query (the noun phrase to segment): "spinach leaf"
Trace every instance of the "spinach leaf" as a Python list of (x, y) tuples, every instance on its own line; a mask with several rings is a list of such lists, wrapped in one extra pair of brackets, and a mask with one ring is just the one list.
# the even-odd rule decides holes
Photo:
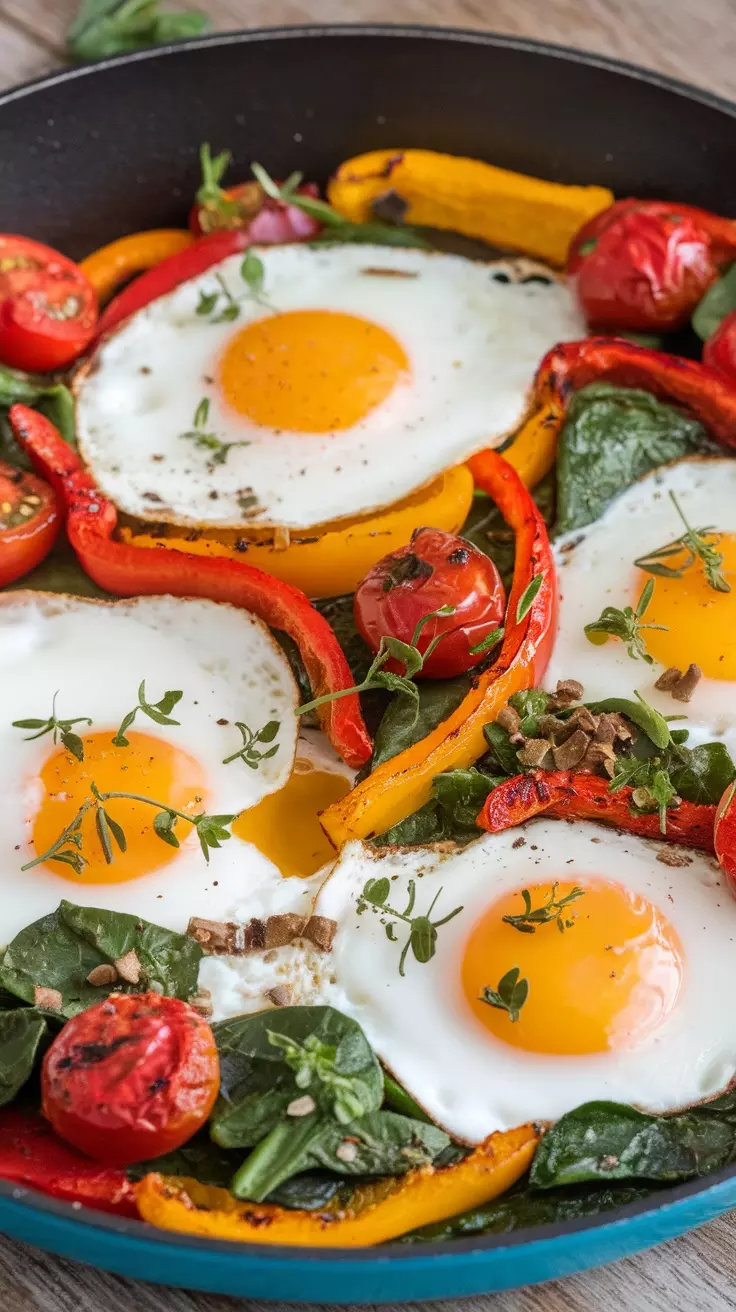
[(43, 1041), (48, 1034), (46, 1018), (34, 1009), (21, 1008), (0, 1013), (0, 1107), (12, 1101), (31, 1075)]
[(242, 1158), (242, 1154), (229, 1152), (213, 1142), (205, 1130), (201, 1132), (177, 1149), (153, 1159), (130, 1165), (126, 1169), (128, 1176), (137, 1181), (150, 1172), (197, 1179), (200, 1183), (226, 1189)]
[(31, 461), (14, 438), (8, 419), (8, 410), (12, 404), (19, 402), (38, 410), (53, 423), (70, 446), (76, 447), (74, 409), (74, 403), (70, 391), (64, 384), (46, 376), (28, 374), (0, 365), (0, 457), (16, 467), (31, 471), (33, 467)]
[(298, 1007), (237, 1018), (213, 1026), (220, 1056), (221, 1090), (211, 1121), (211, 1135), (222, 1147), (256, 1147), (232, 1183), (237, 1196), (262, 1200), (284, 1180), (314, 1165), (324, 1165), (309, 1154), (335, 1126), (343, 1141), (347, 1126), (378, 1110), (383, 1098), (383, 1073), (359, 1025), (330, 1007)]
[(703, 426), (671, 406), (661, 403), (647, 392), (598, 383), (579, 390), (570, 400), (559, 444), (557, 464), (557, 509), (556, 536), (580, 528), (598, 519), (612, 500), (635, 481), (658, 466), (690, 454), (710, 451), (715, 448)]
[(692, 317), (692, 327), (702, 340), (706, 341), (715, 333), (721, 322), (732, 310), (736, 309), (736, 263), (733, 263), (724, 275), (711, 286), (698, 305)]
[(492, 767), (497, 769), (498, 774), (505, 777), (517, 775), (522, 771), (518, 763), (517, 750), (510, 742), (510, 735), (502, 726), (495, 722), (485, 725), (483, 730), (489, 750), (488, 754)]
[[(304, 704), (312, 700), (314, 696), (306, 669), (303, 662), (297, 643), (286, 632), (276, 629), (271, 629), (272, 635), (279, 645), (286, 656), (299, 692), (300, 704)], [(313, 727), (319, 723), (316, 712), (306, 713), (302, 720), (303, 725), (308, 719)]]
[(663, 750), (672, 744), (668, 720), (636, 693), (637, 701), (614, 697), (591, 703), (585, 703), (592, 714), (620, 713), (635, 724), (658, 749)]
[(413, 1119), (431, 1123), (430, 1119), (421, 1107), (395, 1078), (391, 1073), (384, 1068), (384, 1100), (389, 1108)]
[(117, 991), (135, 992), (154, 986), (164, 994), (186, 1000), (196, 993), (202, 949), (191, 937), (174, 933), (129, 914), (79, 906), (62, 900), (58, 909), (22, 930), (6, 948), (0, 960), (0, 985), (28, 1003), (33, 1003), (35, 985), (57, 989), (62, 995), (61, 1014), (68, 1019), (105, 997), (104, 991), (86, 982), (89, 973), (100, 964), (112, 964), (133, 949), (141, 963), (141, 980), (136, 986), (119, 981), (114, 985)]
[(310, 1211), (332, 1210), (348, 1203), (356, 1187), (348, 1178), (325, 1171), (315, 1170), (296, 1175), (285, 1181), (268, 1195), (267, 1201), (286, 1208)]
[(432, 781), (433, 796), (423, 807), (376, 838), (373, 842), (379, 846), (410, 846), (440, 841), (469, 842), (481, 833), (476, 824), (476, 819), (490, 791), (506, 777), (487, 774), (474, 767), (438, 774)]
[[(395, 1112), (378, 1110), (345, 1125), (332, 1121), (325, 1122), (319, 1135), (312, 1143), (304, 1159), (306, 1165), (300, 1169), (321, 1168), (352, 1176), (396, 1176), (431, 1161), (450, 1144), (449, 1136), (432, 1124), (422, 1120), (415, 1120)], [(348, 1142), (355, 1151), (355, 1156), (345, 1160), (338, 1156), (338, 1150)]]
[(68, 29), (66, 41), (67, 51), (72, 58), (83, 61), (94, 60), (131, 52), (153, 45), (199, 35), (209, 27), (209, 19), (199, 11), (159, 12), (157, 0), (83, 0), (77, 16)]
[(713, 742), (700, 745), (692, 749), (682, 746), (673, 746), (663, 759), (676, 793), (686, 801), (705, 804), (717, 805), (726, 788), (736, 777), (736, 769), (727, 749), (722, 742)]
[(74, 552), (66, 538), (61, 537), (47, 557), (33, 570), (15, 583), (8, 586), (5, 591), (33, 589), (31, 590), (55, 593), (67, 593), (84, 597), (105, 598), (111, 595), (96, 585), (81, 567)]
[(647, 1197), (656, 1191), (649, 1185), (621, 1185), (607, 1186), (595, 1184), (535, 1194), (525, 1186), (492, 1202), (443, 1221), (422, 1227), (402, 1237), (400, 1241), (405, 1244), (440, 1242), (455, 1238), (490, 1233), (507, 1233), (522, 1229), (601, 1214)]
[(382, 717), (376, 733), (371, 769), (376, 768), (399, 753), (427, 736), (460, 705), (470, 689), (472, 680), (470, 675), (461, 675), (454, 678), (445, 680), (424, 680), (417, 683), (419, 698), (419, 708), (417, 714), (415, 704), (406, 697), (396, 696), (392, 698)]
[(550, 1129), (538, 1147), (530, 1173), (532, 1188), (543, 1189), (588, 1181), (633, 1180), (675, 1181), (708, 1174), (736, 1159), (736, 1121), (728, 1107), (703, 1113), (699, 1108), (677, 1115), (651, 1116), (625, 1105), (595, 1100), (585, 1104), (564, 1116)]

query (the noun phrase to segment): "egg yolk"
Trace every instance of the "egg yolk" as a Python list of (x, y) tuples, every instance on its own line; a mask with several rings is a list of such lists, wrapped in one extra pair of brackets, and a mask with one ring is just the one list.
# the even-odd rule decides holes
[(256, 424), (278, 429), (319, 433), (349, 428), (360, 421), (389, 395), (399, 380), (409, 372), (409, 363), (403, 348), (385, 329), (365, 319), (347, 313), (318, 310), (299, 310), (266, 316), (247, 325), (229, 342), (220, 362), (220, 383), (229, 405)]
[[(708, 583), (702, 561), (698, 559), (677, 578), (656, 577), (653, 597), (642, 622), (666, 626), (666, 631), (644, 628), (642, 635), (648, 652), (663, 665), (684, 668), (691, 662), (698, 665), (706, 676), (719, 680), (736, 681), (736, 535), (723, 534), (715, 546), (723, 556), (722, 572), (731, 586), (731, 593), (716, 591)], [(666, 565), (677, 569), (687, 562), (687, 552), (666, 559)], [(647, 579), (654, 577), (637, 570), (635, 594), (637, 599)]]
[[(558, 1054), (584, 1054), (634, 1047), (662, 1023), (675, 1004), (682, 977), (682, 952), (678, 937), (662, 913), (645, 898), (611, 881), (585, 881), (583, 895), (563, 909), (564, 920), (573, 922), (560, 933), (556, 923), (535, 924), (533, 933), (521, 932), (502, 918), (525, 912), (520, 890), (506, 895), (489, 908), (475, 926), (466, 945), (462, 967), (463, 994), (477, 1019), (494, 1037), (525, 1051)], [(507, 1010), (480, 1000), (486, 987), (497, 991), (500, 979), (516, 965), (528, 983), (528, 995), (515, 1022)], [(555, 885), (546, 883), (528, 887), (533, 909), (547, 903)], [(553, 895), (558, 901), (576, 886), (561, 879)]]
[(349, 792), (349, 780), (343, 776), (315, 769), (310, 761), (297, 758), (290, 778), (281, 790), (262, 799), (258, 804), (241, 814), (232, 826), (233, 835), (252, 843), (277, 866), (283, 876), (311, 876), (336, 855), (319, 822), (319, 813)]
[[(166, 806), (193, 813), (207, 809), (202, 771), (197, 761), (162, 738), (129, 729), (127, 749), (112, 745), (112, 731), (92, 733), (83, 737), (84, 759), (80, 762), (63, 747), (47, 758), (39, 774), (44, 793), (34, 820), (32, 840), (37, 857), (46, 852), (73, 821), (80, 808), (92, 796), (90, 784), (94, 783), (100, 793), (135, 793)], [(117, 883), (146, 875), (172, 862), (179, 850), (157, 837), (152, 824), (159, 808), (143, 802), (117, 798), (105, 802), (105, 809), (124, 832), (127, 850), (121, 853), (113, 839), (114, 862), (107, 864), (96, 826), (94, 806), (88, 810), (81, 821), (81, 854), (87, 863), (79, 876), (71, 866), (50, 861), (46, 868), (67, 879), (87, 883)], [(193, 829), (184, 820), (178, 820), (175, 832), (181, 844)]]

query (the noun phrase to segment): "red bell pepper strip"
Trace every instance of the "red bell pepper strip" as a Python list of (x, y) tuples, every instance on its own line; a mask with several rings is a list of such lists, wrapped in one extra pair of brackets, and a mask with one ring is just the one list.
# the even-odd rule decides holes
[(424, 738), (381, 765), (343, 798), (330, 806), (319, 819), (336, 849), (352, 838), (369, 838), (382, 833), (423, 805), (431, 794), (432, 779), (439, 773), (472, 765), (487, 749), (483, 729), (495, 717), (514, 692), (539, 685), (549, 660), (557, 628), (557, 577), (545, 522), (515, 469), (495, 451), (485, 450), (469, 462), (476, 486), (491, 497), (515, 535), (515, 563), (505, 622), (505, 635), (498, 658), (485, 670), (480, 666), (469, 692), (454, 712)]
[(202, 238), (178, 253), (169, 257), (140, 275), (109, 303), (99, 319), (93, 345), (131, 315), (160, 297), (172, 291), (183, 282), (196, 277), (229, 256), (247, 248), (252, 240), (246, 230), (239, 229), (216, 232)]
[(713, 334), (705, 343), (702, 356), (704, 364), (725, 374), (736, 387), (736, 309), (725, 316)]
[(591, 774), (568, 771), (534, 771), (509, 778), (490, 793), (477, 819), (478, 826), (488, 832), (497, 833), (518, 825), (544, 812), (556, 818), (598, 821), (647, 838), (658, 839), (713, 852), (716, 810), (714, 806), (681, 801), (679, 805), (667, 810), (666, 834), (661, 834), (659, 815), (632, 812), (630, 805), (633, 789), (627, 787), (611, 794), (608, 780)]
[(581, 228), (572, 241), (566, 268), (589, 324), (599, 329), (638, 331), (674, 330), (685, 325), (699, 301), (725, 266), (736, 258), (736, 222), (695, 207), (666, 202), (622, 199), (595, 216)]
[[(101, 588), (120, 596), (164, 594), (226, 602), (253, 612), (272, 628), (285, 631), (298, 645), (315, 697), (354, 686), (354, 678), (332, 628), (301, 591), (241, 561), (131, 545), (114, 540), (118, 512), (112, 503), (100, 494), (76, 452), (64, 440), (45, 415), (17, 403), (9, 411), (12, 430), (36, 467), (58, 493), (66, 512), (66, 532), (83, 569)], [(359, 768), (370, 757), (372, 745), (362, 715), (357, 694), (326, 703), (319, 711), (323, 727), (337, 753), (352, 767)]]
[(594, 382), (606, 381), (624, 387), (645, 389), (666, 402), (674, 403), (702, 422), (712, 435), (726, 446), (736, 447), (736, 383), (720, 371), (694, 361), (651, 350), (621, 339), (600, 337), (592, 337), (580, 341), (561, 344), (551, 349), (543, 359), (536, 376), (535, 389), (538, 405), (553, 397), (563, 403), (572, 393)]
[(67, 1201), (78, 1202), (99, 1210), (133, 1218), (139, 1215), (135, 1200), (135, 1188), (123, 1170), (104, 1166), (90, 1160), (58, 1138), (47, 1121), (41, 1116), (6, 1107), (0, 1113), (0, 1178)]

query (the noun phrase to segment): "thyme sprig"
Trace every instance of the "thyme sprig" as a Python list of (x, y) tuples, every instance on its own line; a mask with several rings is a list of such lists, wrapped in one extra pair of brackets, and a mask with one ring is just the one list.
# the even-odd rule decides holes
[(506, 1011), (512, 1024), (518, 1022), (521, 1010), (527, 1000), (529, 993), (529, 980), (520, 978), (520, 968), (515, 966), (503, 975), (495, 989), (488, 986), (484, 987), (479, 999), (490, 1006)]
[(92, 719), (88, 717), (60, 718), (56, 716), (56, 705), (59, 689), (53, 695), (51, 715), (45, 720), (32, 718), (23, 719), (12, 722), (12, 727), (36, 731), (27, 735), (24, 741), (32, 741), (52, 732), (54, 745), (60, 740), (63, 746), (80, 762), (84, 760), (84, 748), (82, 740), (73, 730), (73, 726), (80, 723), (92, 724)]
[[(423, 653), (419, 651), (416, 644), (425, 625), (433, 619), (445, 617), (455, 613), (455, 607), (446, 605), (422, 617), (417, 624), (410, 644), (389, 635), (382, 636), (377, 653), (364, 679), (360, 684), (315, 698), (297, 708), (297, 715), (302, 715), (323, 705), (346, 696), (379, 688), (404, 694), (414, 703), (415, 720), (418, 716), (419, 694), (414, 680), (447, 632), (442, 632), (433, 638)], [(382, 668), (392, 659), (403, 664), (405, 672), (402, 676)]]
[(438, 928), (447, 923), (462, 911), (463, 907), (459, 906), (440, 919), (432, 922), (432, 912), (444, 889), (439, 888), (426, 914), (414, 915), (416, 892), (416, 880), (408, 880), (408, 899), (403, 913), (391, 907), (388, 902), (391, 886), (387, 876), (366, 881), (359, 898), (357, 908), (360, 915), (369, 906), (375, 911), (381, 911), (393, 919), (385, 925), (387, 937), (393, 942), (397, 941), (393, 921), (401, 921), (409, 926), (409, 932), (399, 960), (399, 975), (403, 977), (406, 958), (410, 948), (415, 959), (422, 964), (429, 962), (435, 954)]
[(216, 212), (220, 220), (224, 222), (238, 215), (238, 206), (227, 194), (220, 184), (232, 158), (231, 152), (226, 148), (213, 157), (209, 143), (204, 143), (200, 146), (199, 155), (202, 176), (202, 180), (195, 197), (198, 204)]
[(171, 725), (178, 726), (180, 722), (172, 718), (170, 714), (173, 709), (182, 699), (183, 694), (182, 690), (170, 690), (165, 692), (163, 696), (158, 702), (152, 703), (147, 700), (145, 689), (145, 679), (140, 684), (138, 690), (138, 701), (136, 706), (124, 716), (119, 728), (112, 740), (114, 746), (125, 748), (129, 747), (129, 741), (125, 736), (126, 732), (134, 722), (139, 711), (153, 721), (161, 725)]
[(524, 903), (524, 912), (516, 915), (505, 915), (502, 920), (523, 933), (534, 933), (538, 925), (553, 922), (557, 924), (558, 930), (562, 933), (573, 926), (574, 919), (566, 916), (567, 908), (585, 894), (584, 888), (576, 886), (566, 895), (558, 899), (557, 894), (559, 883), (555, 882), (547, 899), (541, 906), (533, 909), (531, 895), (527, 889), (521, 890), (521, 896)]
[(614, 794), (626, 787), (632, 787), (631, 805), (639, 812), (649, 813), (657, 811), (659, 818), (660, 832), (664, 835), (667, 831), (667, 808), (677, 800), (677, 792), (672, 783), (669, 772), (663, 765), (660, 757), (645, 759), (619, 757), (616, 762), (616, 768), (608, 790)]
[(264, 292), (265, 278), (265, 270), (263, 262), (252, 250), (248, 250), (242, 259), (239, 270), (240, 276), (246, 288), (242, 295), (236, 297), (231, 291), (221, 273), (214, 274), (218, 289), (209, 292), (202, 290), (195, 311), (199, 317), (208, 317), (211, 323), (231, 322), (240, 316), (242, 303), (249, 299), (266, 309), (273, 311), (274, 307)]
[[(700, 559), (703, 563), (705, 576), (709, 586), (717, 592), (726, 593), (731, 592), (731, 586), (725, 577), (721, 567), (725, 556), (716, 549), (722, 535), (709, 526), (694, 529), (687, 520), (674, 492), (670, 490), (669, 495), (685, 528), (685, 532), (674, 541), (636, 560), (634, 564), (648, 573), (667, 578), (679, 578)], [(678, 566), (665, 563), (673, 557), (680, 556), (684, 551), (686, 555)]]
[(227, 460), (230, 450), (234, 447), (244, 447), (250, 445), (248, 441), (242, 440), (231, 442), (227, 442), (220, 439), (206, 427), (209, 419), (210, 401), (207, 397), (203, 397), (196, 408), (193, 420), (193, 428), (180, 434), (181, 439), (192, 440), (198, 448), (205, 450), (210, 454), (210, 463), (215, 466), (224, 464)]
[(604, 635), (602, 642), (609, 636), (617, 637), (626, 644), (628, 656), (633, 659), (642, 658), (648, 665), (653, 663), (653, 657), (647, 652), (642, 634), (643, 630), (652, 630), (667, 631), (667, 626), (655, 624), (642, 624), (641, 621), (651, 602), (654, 590), (654, 579), (649, 579), (645, 585), (635, 609), (628, 605), (622, 609), (611, 606), (604, 607), (599, 619), (584, 626), (584, 631), (588, 640), (597, 645), (602, 641), (597, 635)]
[(96, 831), (106, 863), (112, 864), (114, 860), (114, 843), (122, 853), (126, 851), (127, 841), (123, 828), (109, 813), (106, 803), (116, 800), (129, 800), (157, 808), (153, 821), (153, 829), (158, 838), (176, 849), (181, 845), (174, 829), (180, 819), (195, 827), (205, 859), (209, 864), (210, 849), (217, 848), (231, 836), (227, 827), (235, 820), (235, 815), (210, 815), (205, 812), (189, 814), (141, 794), (114, 791), (102, 793), (92, 781), (89, 795), (82, 804), (73, 819), (46, 851), (21, 867), (23, 872), (51, 860), (71, 866), (77, 874), (82, 874), (88, 862), (83, 852), (82, 823), (87, 812), (94, 811)]
[(278, 743), (274, 743), (267, 751), (259, 751), (258, 744), (268, 744), (273, 743), (280, 728), (280, 721), (271, 720), (259, 730), (255, 732), (242, 722), (236, 722), (235, 727), (240, 731), (242, 738), (242, 746), (235, 752), (223, 759), (223, 764), (228, 764), (237, 759), (242, 759), (245, 765), (252, 769), (257, 769), (261, 762), (274, 756), (278, 750)]

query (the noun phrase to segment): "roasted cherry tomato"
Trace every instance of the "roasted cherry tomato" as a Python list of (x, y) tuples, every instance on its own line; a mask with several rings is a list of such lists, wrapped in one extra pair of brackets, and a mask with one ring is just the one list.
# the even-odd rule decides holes
[(733, 893), (736, 893), (736, 783), (732, 783), (726, 789), (721, 799), (716, 812), (714, 839), (715, 852), (720, 865), (727, 876)]
[(115, 1167), (152, 1158), (181, 1146), (203, 1125), (212, 1109), (219, 1089), (219, 1063), (214, 1037), (208, 1024), (185, 1002), (151, 993), (143, 994), (114, 994), (70, 1020), (47, 1050), (42, 1069), (42, 1111), (58, 1134), (90, 1157)]
[(33, 474), (19, 470), (0, 461), (0, 588), (24, 576), (44, 559), (53, 545), (60, 527), (60, 514), (55, 494), (48, 484)]
[(736, 383), (736, 310), (732, 310), (721, 322), (720, 325), (704, 345), (702, 356), (703, 363), (720, 371)]
[(64, 368), (74, 361), (91, 340), (97, 319), (97, 301), (93, 288), (76, 264), (51, 248), (33, 240), (13, 235), (0, 235), (0, 361), (15, 368), (42, 373)]
[[(448, 678), (467, 670), (478, 663), (487, 652), (475, 653), (471, 650), (502, 625), (505, 608), (505, 590), (497, 569), (491, 560), (468, 542), (442, 530), (424, 528), (416, 531), (409, 545), (386, 556), (373, 567), (359, 586), (354, 601), (355, 623), (367, 643), (377, 652), (384, 634), (411, 643), (418, 624), (428, 615), (446, 606), (454, 607), (453, 613), (431, 619), (422, 628), (416, 644), (422, 655), (439, 635), (444, 635), (424, 664), (420, 675), (433, 678)], [(385, 669), (401, 670), (400, 664), (389, 662)]]
[(572, 242), (566, 271), (574, 281), (579, 302), (589, 324), (594, 328), (639, 331), (674, 330), (684, 326), (707, 289), (719, 275), (721, 267), (736, 256), (736, 223), (691, 206), (626, 199), (617, 202), (582, 227)]

